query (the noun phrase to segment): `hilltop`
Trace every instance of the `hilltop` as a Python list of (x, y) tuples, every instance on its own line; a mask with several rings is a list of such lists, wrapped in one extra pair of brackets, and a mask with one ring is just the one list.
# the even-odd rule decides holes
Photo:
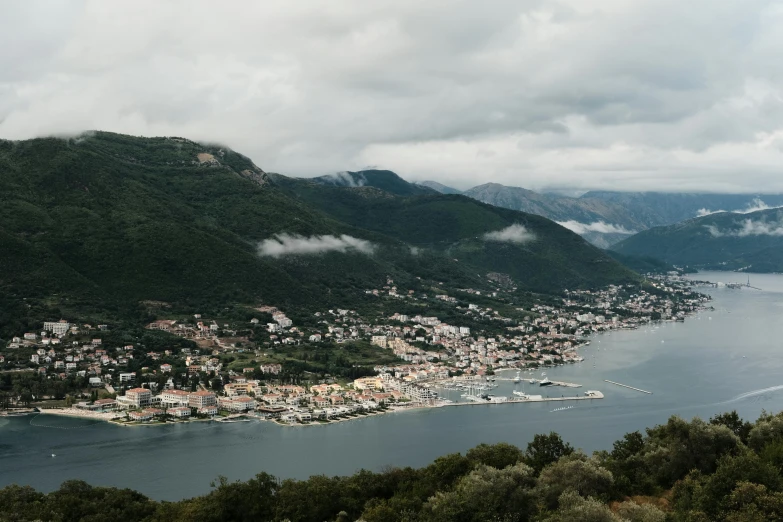
[(438, 190), (421, 185), (410, 183), (392, 171), (371, 169), (353, 172), (348, 171), (312, 178), (313, 182), (324, 185), (338, 187), (373, 187), (394, 194), (403, 196), (416, 195), (437, 194)]
[[(363, 290), (382, 286), (389, 276), (417, 289), (440, 283), (447, 287), (489, 287), (487, 272), (509, 273), (519, 291), (558, 292), (566, 287), (591, 287), (632, 280), (637, 276), (574, 234), (543, 218), (484, 205), (461, 196), (446, 196), (422, 187), (423, 195), (398, 195), (406, 190), (396, 176), (384, 173), (368, 177), (389, 181), (388, 191), (373, 187), (349, 188), (267, 174), (246, 157), (224, 146), (203, 144), (182, 138), (141, 138), (96, 131), (73, 139), (50, 138), (0, 143), (0, 315), (6, 329), (17, 331), (59, 311), (135, 321), (150, 319), (145, 303), (153, 301), (180, 310), (237, 303), (287, 306), (357, 306), (368, 300)], [(535, 241), (489, 240), (484, 236), (515, 225), (526, 227)]]
[(440, 193), (445, 194), (462, 194), (462, 191), (442, 184), (435, 181), (423, 181), (417, 183), (418, 185), (430, 188)]
[(654, 228), (640, 233), (615, 245), (612, 249), (622, 254), (654, 257), (676, 265), (688, 265), (695, 268), (731, 270), (743, 270), (753, 272), (783, 272), (783, 209), (769, 209), (745, 214), (723, 212), (685, 221), (675, 225)]

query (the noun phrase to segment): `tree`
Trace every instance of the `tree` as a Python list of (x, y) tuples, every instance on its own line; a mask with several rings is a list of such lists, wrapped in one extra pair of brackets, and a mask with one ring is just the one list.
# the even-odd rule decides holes
[(666, 514), (655, 506), (648, 504), (638, 504), (632, 501), (627, 501), (619, 504), (617, 511), (618, 515), (629, 522), (665, 522), (666, 518)]
[(721, 425), (730, 429), (743, 443), (747, 444), (748, 440), (748, 437), (753, 426), (748, 422), (742, 421), (735, 409), (731, 412), (723, 413), (710, 418), (709, 422), (713, 425)]
[(485, 444), (481, 444), (469, 450), (466, 455), (467, 460), (472, 461), (499, 469), (514, 465), (520, 461), (524, 455), (522, 451), (517, 447), (507, 443), (498, 443), (493, 445)]
[(557, 507), (559, 498), (565, 491), (570, 490), (577, 492), (581, 496), (585, 497), (592, 496), (607, 501), (613, 482), (613, 477), (611, 472), (599, 466), (595, 459), (590, 459), (580, 452), (562, 457), (557, 461), (547, 466), (541, 471), (536, 488), (536, 493), (546, 506), (553, 508)]
[(573, 447), (569, 444), (564, 442), (560, 436), (555, 432), (551, 432), (547, 435), (536, 435), (533, 440), (528, 445), (523, 458), (524, 462), (533, 468), (536, 473), (540, 473), (544, 467), (555, 462), (564, 456), (569, 455), (574, 451)]
[(764, 486), (773, 491), (778, 491), (783, 483), (780, 476), (775, 468), (750, 450), (745, 449), (739, 456), (727, 455), (720, 459), (717, 469), (713, 473), (707, 474), (696, 471), (689, 474), (686, 479), (677, 483), (673, 490), (673, 501), (679, 512), (701, 512), (707, 515), (712, 520), (717, 519), (719, 514), (727, 508), (731, 492), (742, 482), (750, 482)]
[(482, 465), (460, 480), (452, 491), (440, 492), (429, 499), (423, 510), (424, 520), (450, 522), (456, 520), (468, 522), (483, 522), (489, 520), (526, 520), (535, 512), (535, 503), (532, 491), (535, 481), (533, 469), (522, 463), (502, 469)]
[(625, 522), (618, 517), (606, 506), (602, 503), (592, 498), (585, 499), (574, 491), (570, 490), (563, 493), (559, 499), (559, 508), (553, 517), (546, 519), (546, 522)]

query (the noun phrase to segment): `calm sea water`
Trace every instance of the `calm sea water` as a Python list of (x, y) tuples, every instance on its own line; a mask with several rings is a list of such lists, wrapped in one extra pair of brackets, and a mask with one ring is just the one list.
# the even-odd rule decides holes
[[(64, 479), (79, 478), (94, 484), (134, 488), (155, 499), (175, 500), (208, 492), (210, 482), (220, 474), (232, 479), (247, 479), (262, 470), (281, 477), (305, 478), (314, 474), (347, 475), (361, 468), (378, 470), (387, 465), (421, 466), (446, 453), (463, 452), (479, 443), (504, 441), (524, 447), (536, 433), (556, 431), (574, 445), (588, 451), (611, 448), (612, 442), (628, 432), (663, 422), (671, 415), (708, 417), (734, 408), (746, 419), (756, 419), (762, 410), (783, 410), (783, 275), (754, 275), (750, 283), (764, 290), (710, 288), (715, 309), (678, 323), (665, 323), (645, 329), (600, 335), (583, 352), (586, 362), (548, 370), (549, 378), (582, 384), (584, 388), (604, 391), (605, 400), (573, 402), (574, 409), (552, 412), (559, 404), (517, 404), (443, 408), (393, 414), (327, 426), (287, 428), (261, 422), (128, 428), (80, 420), (45, 416), (0, 419), (0, 487), (13, 483), (30, 485), (45, 491), (56, 489)], [(696, 278), (727, 282), (744, 281), (742, 274), (701, 273)], [(603, 382), (605, 378), (654, 392), (651, 396)], [(492, 393), (504, 395), (522, 387), (508, 382)], [(551, 396), (576, 393), (560, 387), (544, 391)]]

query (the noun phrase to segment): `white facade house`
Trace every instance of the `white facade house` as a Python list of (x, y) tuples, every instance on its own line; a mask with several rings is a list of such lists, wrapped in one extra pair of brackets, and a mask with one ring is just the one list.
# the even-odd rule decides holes
[(44, 326), (43, 329), (48, 332), (50, 332), (55, 335), (64, 335), (70, 330), (71, 324), (62, 320), (55, 322), (44, 322)]

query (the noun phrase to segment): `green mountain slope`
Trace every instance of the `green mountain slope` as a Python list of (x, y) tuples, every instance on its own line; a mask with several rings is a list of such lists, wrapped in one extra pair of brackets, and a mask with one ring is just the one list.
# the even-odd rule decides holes
[[(512, 275), (520, 288), (550, 292), (569, 286), (596, 286), (636, 277), (575, 235), (545, 219), (491, 207), (460, 196), (443, 196), (427, 189), (429, 195), (403, 197), (375, 188), (343, 188), (267, 174), (245, 157), (224, 147), (196, 143), (182, 138), (137, 138), (101, 132), (69, 140), (49, 138), (18, 142), (0, 141), (0, 293), (7, 304), (34, 297), (55, 306), (125, 313), (143, 301), (161, 301), (183, 309), (238, 303), (304, 307), (354, 305), (369, 299), (363, 290), (383, 286), (388, 275), (412, 288), (437, 281), (449, 287), (486, 287), (486, 272), (501, 271)], [(487, 242), (479, 236), (518, 223), (530, 228), (537, 240), (526, 244)], [(324, 244), (341, 246), (318, 255), (271, 255), (290, 246), (322, 249)], [(259, 243), (271, 241), (272, 248), (259, 255)]]
[(3, 290), (22, 296), (55, 291), (103, 300), (155, 300), (191, 303), (236, 301), (285, 303), (326, 302), (330, 294), (341, 293), (344, 268), (353, 268), (356, 284), (375, 285), (394, 269), (380, 256), (369, 257), (358, 253), (334, 253), (302, 259), (258, 257), (257, 242), (281, 232), (306, 235), (347, 234), (373, 241), (383, 249), (407, 249), (395, 242), (337, 222), (286, 197), (268, 183), (266, 175), (245, 158), (224, 148), (205, 146), (186, 140), (161, 138), (147, 139), (99, 133), (78, 141), (53, 139), (0, 143), (0, 241), (10, 246), (2, 250)]
[[(460, 195), (436, 195), (404, 198), (370, 187), (348, 188), (323, 187), (316, 183), (278, 176), (272, 179), (289, 194), (306, 204), (319, 209), (340, 221), (387, 235), (421, 249), (444, 253), (453, 262), (474, 267), (482, 272), (492, 271), (509, 274), (521, 288), (539, 291), (581, 286), (601, 286), (613, 281), (633, 281), (637, 276), (572, 232), (545, 218), (488, 205)], [(505, 229), (514, 225), (522, 225), (535, 239), (523, 242), (488, 240), (485, 235)]]
[(640, 233), (614, 246), (613, 250), (624, 254), (655, 257), (670, 263), (701, 268), (716, 268), (757, 272), (775, 272), (783, 270), (783, 209), (771, 209), (746, 214), (720, 213), (689, 220), (675, 225), (654, 228)]

